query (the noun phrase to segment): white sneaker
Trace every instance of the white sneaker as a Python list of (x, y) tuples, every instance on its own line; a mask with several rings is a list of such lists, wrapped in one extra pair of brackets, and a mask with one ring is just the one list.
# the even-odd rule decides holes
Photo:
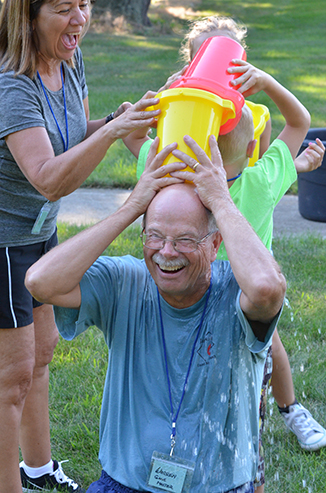
[(66, 461), (59, 462), (53, 459), (53, 472), (36, 478), (29, 477), (22, 466), (22, 461), (20, 464), (20, 468), (22, 487), (23, 493), (36, 492), (36, 491), (43, 492), (53, 492), (76, 493), (85, 493), (85, 490), (78, 485), (75, 481), (66, 476), (61, 467), (61, 463)]
[(300, 404), (298, 403), (289, 406), (289, 412), (280, 412), (283, 418), (287, 427), (297, 436), (300, 445), (304, 450), (315, 451), (326, 445), (326, 430), (314, 419), (312, 417), (309, 411)]

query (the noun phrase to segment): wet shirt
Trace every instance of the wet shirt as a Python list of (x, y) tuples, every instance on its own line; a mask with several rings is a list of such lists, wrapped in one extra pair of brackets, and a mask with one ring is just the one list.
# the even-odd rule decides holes
[[(112, 478), (124, 485), (139, 490), (152, 491), (146, 483), (153, 451), (169, 454), (171, 427), (170, 405), (164, 359), (156, 286), (143, 261), (128, 256), (119, 258), (100, 257), (86, 273), (81, 282), (82, 303), (79, 310), (55, 307), (56, 321), (62, 336), (70, 340), (94, 324), (102, 331), (109, 349), (109, 361), (103, 397), (100, 426), (100, 449), (99, 458), (103, 468)], [(177, 422), (176, 456), (193, 461), (196, 465), (190, 493), (214, 493), (223, 492), (254, 479), (257, 470), (258, 438), (258, 411), (265, 356), (277, 319), (272, 322), (264, 344), (256, 339), (240, 307), (239, 299), (240, 291), (228, 262), (215, 261), (212, 265), (212, 287), (201, 332), (196, 346), (187, 388)], [(194, 305), (184, 309), (174, 309), (160, 297), (166, 344), (173, 405), (175, 411), (180, 400), (192, 348), (205, 304), (205, 296)]]
[[(32, 227), (42, 207), (47, 200), (31, 185), (18, 166), (9, 150), (5, 141), (5, 137), (14, 132), (33, 127), (44, 127), (48, 134), (56, 156), (64, 153), (64, 146), (60, 134), (38, 78), (32, 79), (24, 75), (14, 76), (12, 71), (3, 73), (0, 69), (0, 219), (0, 247), (26, 245), (47, 240), (55, 231), (56, 220), (60, 201), (51, 204), (50, 212), (39, 234), (35, 235), (31, 234)], [(81, 51), (77, 49), (75, 56), (75, 68), (70, 68), (63, 62), (69, 138), (69, 149), (84, 140), (87, 125), (83, 102), (88, 94)], [(66, 128), (62, 87), (59, 91), (52, 91), (45, 88), (50, 103), (63, 135), (66, 140)]]

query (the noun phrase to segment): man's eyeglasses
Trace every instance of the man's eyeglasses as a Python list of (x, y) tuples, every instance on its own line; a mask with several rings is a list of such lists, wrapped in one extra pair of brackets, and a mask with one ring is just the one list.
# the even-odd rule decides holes
[(165, 244), (167, 241), (171, 242), (175, 250), (180, 253), (191, 253), (197, 250), (199, 244), (205, 241), (208, 237), (217, 232), (216, 230), (209, 233), (202, 238), (198, 240), (193, 239), (189, 238), (178, 238), (170, 240), (166, 238), (163, 238), (156, 234), (151, 233), (147, 234), (143, 231), (140, 235), (143, 245), (147, 248), (154, 250), (159, 250), (163, 249)]

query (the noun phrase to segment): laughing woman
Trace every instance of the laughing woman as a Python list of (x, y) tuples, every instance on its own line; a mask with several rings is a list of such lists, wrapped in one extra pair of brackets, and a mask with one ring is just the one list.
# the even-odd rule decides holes
[[(56, 491), (79, 492), (84, 491), (77, 483), (65, 475), (60, 464), (51, 458), (48, 404), (48, 369), (58, 337), (51, 306), (42, 305), (32, 298), (24, 286), (25, 272), (32, 263), (57, 243), (56, 222), (60, 199), (80, 186), (100, 162), (113, 142), (128, 135), (133, 130), (151, 124), (158, 111), (142, 111), (148, 106), (157, 103), (150, 93), (135, 104), (125, 103), (107, 117), (96, 121), (89, 121), (88, 95), (81, 52), (77, 44), (86, 31), (90, 18), (89, 0), (3, 0), (0, 18), (0, 489), (1, 493), (19, 493), (32, 490), (45, 491), (56, 487)], [(24, 459), (19, 468), (19, 445)]]

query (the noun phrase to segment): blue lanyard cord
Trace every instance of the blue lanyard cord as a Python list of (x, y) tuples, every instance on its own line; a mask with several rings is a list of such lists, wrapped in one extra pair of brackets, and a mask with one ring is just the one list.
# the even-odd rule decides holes
[(235, 180), (241, 176), (242, 172), (241, 172), (236, 176), (232, 178), (228, 179), (227, 178), (227, 182), (229, 182)]
[(164, 328), (162, 316), (161, 306), (159, 292), (157, 288), (158, 303), (160, 319), (162, 335), (164, 355), (164, 359), (168, 385), (170, 404), (172, 420), (172, 426), (171, 439), (173, 440), (176, 434), (176, 423), (181, 407), (184, 397), (186, 389), (192, 363), (194, 355), (195, 349), (199, 336), (204, 319), (209, 298), (211, 290), (212, 282), (211, 280), (207, 293), (205, 303), (200, 323), (198, 327), (197, 332), (193, 346), (186, 376), (181, 397), (178, 407), (177, 411), (174, 417), (173, 416), (174, 413), (173, 408), (171, 385), (168, 367), (167, 354), (165, 337), (164, 332)]
[(66, 127), (66, 143), (61, 130), (57, 120), (47, 94), (42, 80), (40, 75), (38, 71), (37, 70), (37, 75), (39, 79), (46, 99), (54, 119), (57, 127), (61, 136), (64, 148), (64, 152), (68, 150), (69, 144), (69, 136), (68, 125), (67, 110), (65, 92), (64, 82), (63, 75), (63, 70), (62, 65), (61, 63), (60, 70), (61, 74), (62, 88), (64, 104), (65, 119)]

